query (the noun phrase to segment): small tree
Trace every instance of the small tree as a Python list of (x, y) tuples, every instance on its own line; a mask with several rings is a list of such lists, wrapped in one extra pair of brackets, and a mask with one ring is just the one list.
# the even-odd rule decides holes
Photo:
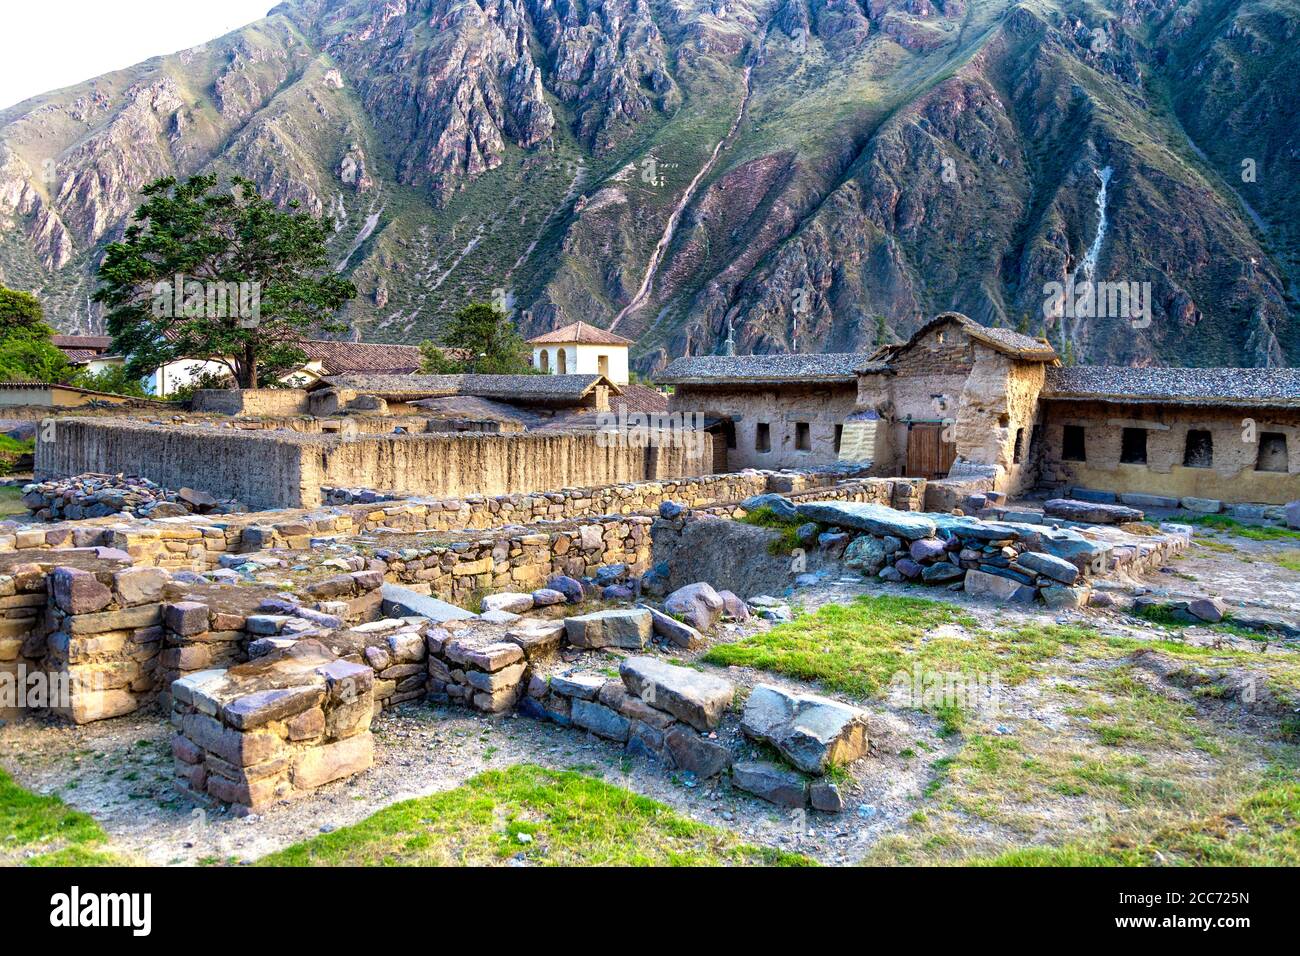
[(876, 316), (875, 339), (875, 345), (879, 347), (889, 343), (890, 336), (887, 324), (886, 316), (883, 313)]
[(448, 374), (458, 374), (464, 372), (465, 364), (447, 355), (446, 350), (430, 341), (426, 340), (419, 345), (421, 352), (421, 373), (433, 375)]
[(226, 364), (240, 388), (256, 388), (260, 378), (292, 369), (307, 359), (297, 343), (309, 335), (343, 330), (332, 316), (357, 293), (352, 283), (330, 270), (326, 245), (328, 227), (320, 220), (298, 211), (296, 202), (284, 211), (259, 194), (254, 183), (236, 176), (228, 189), (219, 189), (217, 176), (195, 176), (182, 183), (166, 177), (143, 187), (144, 201), (121, 241), (108, 245), (98, 276), (101, 284), (94, 298), (108, 307), (108, 325), (116, 352), (128, 356), (127, 373), (140, 378), (163, 364), (183, 358)]
[(75, 372), (64, 353), (53, 345), (51, 338), (53, 331), (44, 321), (43, 309), (38, 299), (31, 294), (0, 286), (0, 380), (53, 383), (66, 382)]
[(142, 380), (129, 373), (125, 367), (116, 365), (105, 368), (98, 372), (92, 373), (83, 371), (74, 378), (72, 384), (89, 390), (135, 397), (148, 397)]
[(471, 357), (458, 364), (444, 355), (434, 356), (435, 348), (429, 344), (424, 345), (424, 372), (437, 375), (440, 370), (458, 366), (455, 370), (487, 374), (526, 374), (534, 371), (528, 361), (526, 344), (506, 314), (486, 303), (472, 303), (457, 311), (444, 332), (443, 341), (445, 347), (463, 351)]

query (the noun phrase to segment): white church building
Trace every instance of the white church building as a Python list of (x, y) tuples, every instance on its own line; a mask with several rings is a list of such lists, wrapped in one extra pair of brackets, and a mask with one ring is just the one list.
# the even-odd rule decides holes
[(617, 386), (629, 385), (628, 349), (632, 341), (605, 330), (580, 321), (527, 341), (533, 349), (533, 367), (547, 374), (601, 374)]

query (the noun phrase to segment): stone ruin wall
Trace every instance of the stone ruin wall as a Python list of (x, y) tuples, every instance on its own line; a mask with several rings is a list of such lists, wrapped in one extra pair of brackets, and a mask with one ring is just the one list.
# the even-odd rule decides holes
[(205, 425), (176, 426), (66, 418), (38, 434), (35, 471), (37, 479), (94, 472), (139, 474), (169, 488), (193, 487), (219, 498), (235, 498), (256, 509), (319, 506), (322, 486), (397, 488), (409, 493), (441, 495), (522, 493), (561, 487), (595, 486), (708, 473), (711, 457), (708, 442), (663, 443), (641, 448), (629, 442), (605, 442), (593, 432), (507, 435), (403, 435), (309, 436), (286, 432), (248, 432)]
[[(1048, 401), (1045, 410), (1040, 465), (1042, 482), (1059, 487), (1077, 486), (1106, 491), (1282, 505), (1300, 497), (1300, 411), (1248, 410), (1177, 406), (1120, 406), (1091, 402)], [(1267, 431), (1286, 435), (1288, 458), (1287, 472), (1255, 470), (1259, 450), (1258, 437)], [(1187, 467), (1183, 465), (1188, 430), (1209, 430), (1213, 441), (1213, 467)], [(1147, 464), (1121, 464), (1122, 435), (1124, 427), (1147, 428)], [(1085, 427), (1086, 461), (1063, 461), (1064, 428), (1071, 424)], [(1250, 434), (1243, 422), (1248, 419), (1254, 423), (1255, 443), (1243, 439)]]
[(198, 390), (194, 393), (190, 406), (195, 413), (208, 413), (232, 416), (287, 416), (305, 414), (308, 410), (308, 395), (304, 390), (281, 388), (277, 389), (261, 388), (257, 389), (210, 389)]
[[(1033, 485), (1037, 477), (1031, 450), (1034, 428), (1040, 414), (1038, 398), (1045, 381), (1045, 366), (1041, 363), (1021, 362), (976, 343), (976, 361), (962, 391), (955, 417), (955, 437), (958, 459), (995, 468), (993, 489), (1014, 495)], [(1015, 445), (1018, 434), (1021, 447), (1017, 458)]]

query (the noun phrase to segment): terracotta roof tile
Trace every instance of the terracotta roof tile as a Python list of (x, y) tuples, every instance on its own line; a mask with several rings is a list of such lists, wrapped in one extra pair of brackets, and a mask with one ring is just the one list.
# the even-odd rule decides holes
[(579, 321), (556, 330), (528, 340), (528, 344), (588, 344), (633, 345), (633, 341), (601, 328)]

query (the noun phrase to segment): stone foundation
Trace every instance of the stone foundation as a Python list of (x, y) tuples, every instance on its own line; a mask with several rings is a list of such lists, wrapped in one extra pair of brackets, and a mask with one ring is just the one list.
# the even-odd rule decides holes
[(178, 680), (172, 687), (173, 756), (178, 787), (200, 802), (228, 804), (238, 812), (259, 812), (280, 801), (306, 795), (322, 786), (366, 770), (373, 764), (374, 748), (370, 725), (374, 710), (372, 670), (362, 665), (343, 661), (315, 641), (305, 640), (286, 650), (227, 670), (207, 671)]

